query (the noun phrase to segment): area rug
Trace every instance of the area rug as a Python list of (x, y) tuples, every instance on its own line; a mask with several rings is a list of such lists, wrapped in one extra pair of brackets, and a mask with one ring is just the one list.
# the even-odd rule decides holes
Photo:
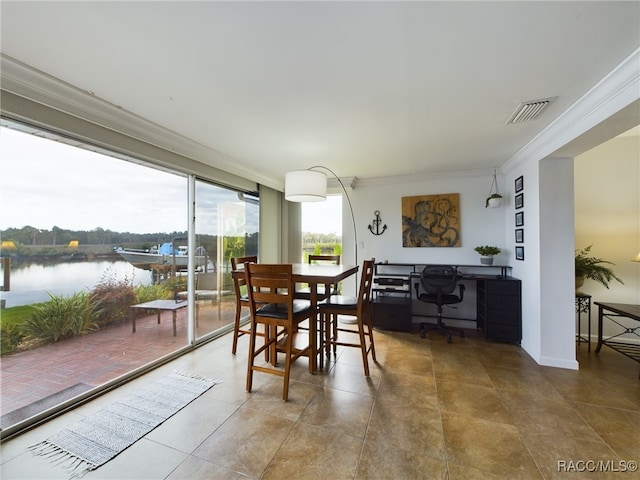
[(70, 478), (78, 478), (109, 461), (212, 387), (216, 381), (182, 372), (174, 371), (170, 375), (143, 387), (138, 391), (59, 432), (42, 442), (29, 448), (36, 454), (48, 457), (57, 464), (61, 464), (68, 469)]

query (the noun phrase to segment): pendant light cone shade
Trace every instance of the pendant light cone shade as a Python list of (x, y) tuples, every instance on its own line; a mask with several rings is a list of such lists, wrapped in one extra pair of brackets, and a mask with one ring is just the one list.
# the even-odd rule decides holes
[(310, 170), (302, 170), (285, 173), (285, 200), (293, 202), (310, 202), (325, 201), (327, 193), (327, 178), (324, 173)]

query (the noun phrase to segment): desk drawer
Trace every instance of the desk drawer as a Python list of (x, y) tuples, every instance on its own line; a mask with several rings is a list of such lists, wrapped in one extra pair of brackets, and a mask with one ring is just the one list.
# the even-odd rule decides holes
[(383, 303), (373, 302), (371, 306), (372, 322), (374, 327), (380, 328), (386, 330), (403, 331), (407, 332), (412, 330), (411, 311), (410, 303)]
[(490, 324), (513, 325), (517, 326), (520, 325), (520, 318), (519, 311), (515, 310), (509, 310), (493, 309), (489, 308), (487, 314), (487, 323)]
[(521, 305), (519, 296), (499, 295), (489, 295), (487, 298), (487, 307), (490, 309), (498, 309), (519, 310)]
[(511, 295), (518, 296), (520, 293), (520, 282), (513, 280), (488, 280), (487, 283), (487, 293), (490, 294), (507, 295)]

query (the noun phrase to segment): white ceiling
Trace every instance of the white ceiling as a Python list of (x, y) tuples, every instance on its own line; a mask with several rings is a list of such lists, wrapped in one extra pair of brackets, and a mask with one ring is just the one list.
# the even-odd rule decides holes
[[(640, 2), (64, 2), (15, 2), (1, 1), (2, 53), (225, 155), (253, 172), (283, 178), (286, 171), (322, 164), (330, 168), (340, 176), (366, 178), (495, 168), (509, 159), (640, 46)], [(515, 125), (505, 124), (520, 102), (549, 97), (558, 98), (536, 121)]]

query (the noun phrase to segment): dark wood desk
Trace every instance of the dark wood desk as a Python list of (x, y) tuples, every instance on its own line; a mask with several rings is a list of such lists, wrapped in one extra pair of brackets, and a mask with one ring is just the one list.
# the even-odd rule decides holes
[[(600, 302), (594, 302), (598, 307), (598, 344), (595, 353), (599, 353), (602, 345), (606, 345), (624, 355), (640, 363), (640, 345), (626, 341), (620, 341), (615, 339), (625, 334), (630, 334), (640, 338), (638, 331), (640, 328), (640, 305), (634, 304), (606, 303)], [(604, 317), (620, 327), (620, 332), (603, 339), (603, 321)], [(616, 320), (619, 318), (627, 318), (639, 322), (638, 326), (630, 327), (625, 325)]]
[(164, 300), (155, 300), (153, 301), (147, 302), (130, 306), (132, 326), (132, 331), (136, 333), (136, 310), (156, 310), (157, 316), (157, 323), (160, 324), (161, 311), (172, 311), (173, 329), (173, 336), (177, 336), (176, 322), (177, 310), (187, 307), (188, 303), (187, 301)]
[[(309, 285), (311, 296), (310, 294), (311, 308), (316, 314), (316, 320), (309, 322), (309, 337), (311, 349), (310, 362), (310, 372), (314, 373), (317, 369), (317, 361), (318, 345), (322, 343), (318, 340), (317, 318), (317, 289), (318, 285), (325, 285), (326, 291), (330, 291), (330, 286), (339, 282), (357, 273), (359, 267), (355, 265), (310, 264), (302, 263), (292, 264), (293, 281), (296, 283), (305, 283)], [(244, 276), (244, 268), (232, 272), (232, 276)]]

